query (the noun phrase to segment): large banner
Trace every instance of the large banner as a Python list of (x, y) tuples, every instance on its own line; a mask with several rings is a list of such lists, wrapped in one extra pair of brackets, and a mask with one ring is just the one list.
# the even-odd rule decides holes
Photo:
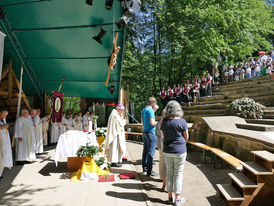
[(6, 35), (4, 33), (0, 32), (0, 83), (1, 81), (2, 71), (3, 61), (4, 47), (4, 40)]
[(61, 122), (62, 120), (62, 114), (63, 98), (63, 93), (58, 92), (54, 92), (53, 95), (53, 99), (52, 116), (52, 122)]

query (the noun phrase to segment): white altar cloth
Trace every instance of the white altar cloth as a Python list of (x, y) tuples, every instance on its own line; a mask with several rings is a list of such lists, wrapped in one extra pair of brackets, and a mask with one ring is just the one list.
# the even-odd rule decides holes
[(79, 146), (85, 146), (88, 142), (92, 145), (94, 145), (99, 146), (97, 140), (95, 133), (96, 132), (89, 133), (81, 131), (74, 130), (70, 130), (60, 135), (56, 148), (55, 155), (55, 159), (56, 167), (58, 162), (61, 158), (74, 157), (76, 157), (77, 150), (81, 147)]

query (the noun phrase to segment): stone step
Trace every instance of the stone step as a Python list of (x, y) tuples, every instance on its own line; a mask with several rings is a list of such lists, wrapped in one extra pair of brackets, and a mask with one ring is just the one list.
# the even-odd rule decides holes
[(273, 172), (270, 171), (258, 164), (254, 162), (242, 162), (241, 164), (243, 165), (244, 169), (248, 170), (249, 171), (255, 175), (259, 176), (260, 175), (273, 175)]
[(187, 115), (191, 115), (200, 114), (200, 115), (204, 114), (208, 114), (212, 116), (214, 116), (216, 114), (221, 114), (225, 115), (225, 109), (207, 109), (201, 110), (203, 109), (199, 109), (195, 110), (184, 110), (184, 114)]
[(274, 119), (274, 115), (264, 114), (263, 117), (263, 119)]
[(229, 99), (238, 99), (244, 97), (249, 97), (253, 99), (255, 99), (255, 97), (262, 96), (266, 97), (266, 100), (273, 100), (274, 98), (274, 90), (269, 90), (265, 89), (264, 91), (259, 92), (255, 92), (248, 94), (249, 93), (241, 94), (234, 94), (225, 96), (224, 98)]
[(234, 81), (227, 83), (225, 83), (218, 85), (218, 89), (219, 88), (225, 87), (228, 88), (232, 86), (243, 85), (253, 84), (257, 82), (262, 82), (271, 81), (271, 77), (269, 76), (264, 76), (262, 77), (257, 77), (255, 78), (242, 80), (238, 81)]
[[(268, 90), (266, 90), (267, 87), (262, 86), (264, 87), (259, 86), (261, 87), (256, 87), (248, 89), (242, 88), (236, 88), (233, 90), (228, 90), (213, 92), (214, 95), (224, 95), (226, 96), (238, 94), (248, 94), (256, 92), (254, 93), (260, 93)], [(270, 86), (269, 88), (271, 88)], [(274, 87), (274, 84), (273, 85)]]
[(210, 100), (222, 100), (226, 97), (222, 95), (214, 95), (216, 96), (207, 97), (209, 96), (203, 97), (200, 98), (200, 102), (204, 102)]
[(252, 84), (244, 84), (244, 85), (240, 83), (238, 84), (236, 84), (232, 86), (226, 85), (228, 86), (220, 87), (214, 87), (213, 86), (212, 91), (224, 91), (233, 90), (237, 88), (238, 89), (247, 89), (261, 87), (271, 87), (274, 83), (274, 82), (273, 82), (269, 80), (263, 80), (265, 81), (252, 82)]
[(274, 119), (246, 119), (245, 121), (248, 123), (259, 124), (270, 125), (274, 125)]
[(212, 115), (208, 114), (203, 114), (205, 115), (184, 115), (183, 118), (189, 123), (193, 123), (200, 118), (204, 117), (219, 116), (225, 116), (222, 114), (216, 114)]
[(222, 100), (210, 100), (194, 103), (193, 104), (193, 105), (197, 105), (210, 104), (219, 104), (217, 103), (228, 104), (230, 103), (234, 100), (232, 99), (224, 99)]
[(260, 158), (265, 160), (269, 162), (274, 162), (274, 154), (264, 150), (260, 150), (262, 151), (251, 151), (251, 153)]
[(242, 173), (228, 173), (228, 174), (233, 181), (241, 188), (257, 188), (258, 186), (257, 184), (250, 179), (245, 175)]
[(264, 109), (264, 114), (274, 115), (274, 110)]
[(210, 104), (206, 104), (206, 102), (203, 104), (191, 106), (189, 107), (190, 106), (183, 107), (183, 109), (184, 111), (189, 110), (195, 110), (202, 109), (200, 110), (209, 109), (225, 109), (227, 107), (228, 103), (223, 104), (223, 103)]
[(226, 184), (217, 184), (217, 186), (220, 192), (225, 198), (228, 202), (233, 201), (237, 202), (236, 201), (240, 204), (244, 199), (244, 198), (232, 185)]
[(274, 107), (269, 107), (265, 108), (265, 110), (269, 110), (274, 111)]
[(259, 124), (252, 124), (248, 123), (246, 124), (242, 124), (236, 123), (237, 128), (250, 130), (259, 131), (274, 131), (274, 126)]

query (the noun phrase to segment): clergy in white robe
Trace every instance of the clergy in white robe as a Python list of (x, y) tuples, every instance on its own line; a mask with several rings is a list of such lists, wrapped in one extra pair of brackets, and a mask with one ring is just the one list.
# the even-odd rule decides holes
[(62, 115), (62, 119), (60, 123), (59, 122), (60, 130), (60, 135), (61, 135), (66, 132), (67, 132), (68, 121), (67, 121), (66, 117), (66, 113), (63, 113)]
[(83, 131), (83, 118), (82, 113), (81, 111), (78, 115), (78, 117), (80, 124), (80, 131)]
[(36, 147), (36, 153), (43, 153), (44, 149), (43, 151), (43, 137), (42, 126), (42, 122), (39, 115), (41, 114), (40, 108), (35, 111), (37, 112), (35, 116), (33, 118), (33, 122), (35, 131)]
[(46, 146), (48, 145), (48, 137), (49, 123), (50, 115), (45, 115), (44, 119), (43, 117), (42, 120), (42, 125), (43, 141), (43, 145)]
[(91, 118), (89, 114), (89, 111), (87, 111), (85, 115), (83, 117), (83, 130), (86, 131), (84, 130), (88, 131), (89, 129), (89, 124), (91, 120)]
[(21, 116), (16, 120), (15, 125), (15, 129), (14, 136), (17, 140), (16, 147), (16, 158), (15, 156), (16, 161), (31, 161), (36, 159), (35, 150), (35, 136), (33, 123), (30, 121), (29, 116), (28, 110), (24, 109), (21, 112)]
[(126, 144), (124, 127), (126, 124), (126, 120), (121, 117), (121, 115), (124, 110), (124, 106), (120, 104), (118, 104), (116, 108), (111, 113), (108, 120), (107, 131), (106, 139), (104, 144), (105, 152), (108, 161), (112, 163), (112, 167), (120, 167), (121, 165), (122, 159), (122, 155), (127, 153), (126, 152)]
[(74, 126), (74, 130), (75, 130), (81, 131), (81, 123), (78, 117), (78, 114), (75, 114), (74, 117), (74, 121), (75, 125)]
[(75, 130), (75, 122), (73, 118), (73, 116), (71, 113), (68, 120), (68, 130)]
[(3, 157), (3, 166), (9, 168), (13, 167), (13, 164), (12, 151), (10, 137), (8, 129), (9, 126), (6, 121), (6, 118), (8, 114), (8, 111), (6, 110), (4, 110), (0, 112), (0, 136), (2, 137), (3, 141), (3, 146), (4, 150)]
[(59, 139), (60, 133), (59, 123), (57, 122), (52, 122), (51, 120), (50, 135), (50, 143), (52, 144), (57, 143)]

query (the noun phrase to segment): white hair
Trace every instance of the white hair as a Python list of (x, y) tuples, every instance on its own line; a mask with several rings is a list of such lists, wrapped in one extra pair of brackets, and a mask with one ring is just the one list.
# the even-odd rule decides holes
[(21, 111), (21, 115), (22, 115), (27, 112), (29, 111), (26, 109), (22, 109)]
[(183, 115), (184, 114), (180, 104), (177, 101), (173, 100), (169, 102), (168, 103), (164, 110), (163, 109), (163, 114), (165, 118), (174, 117), (182, 117)]

